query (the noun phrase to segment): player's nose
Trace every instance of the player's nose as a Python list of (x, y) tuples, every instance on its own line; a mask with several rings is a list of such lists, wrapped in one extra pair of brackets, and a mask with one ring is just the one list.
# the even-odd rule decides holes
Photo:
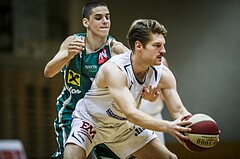
[(166, 52), (166, 50), (164, 46), (162, 46), (160, 50), (160, 52), (163, 56)]

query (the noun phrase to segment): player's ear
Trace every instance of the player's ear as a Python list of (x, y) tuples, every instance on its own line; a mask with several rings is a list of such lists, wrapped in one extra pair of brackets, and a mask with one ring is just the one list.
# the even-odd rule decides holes
[(89, 26), (89, 22), (87, 18), (83, 18), (82, 20), (83, 26), (87, 28)]
[(135, 50), (137, 50), (142, 49), (142, 45), (140, 41), (136, 41), (135, 44)]

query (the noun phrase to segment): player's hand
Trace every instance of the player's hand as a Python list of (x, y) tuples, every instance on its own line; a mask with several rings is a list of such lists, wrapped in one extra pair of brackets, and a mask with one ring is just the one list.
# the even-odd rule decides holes
[(74, 40), (71, 40), (68, 46), (68, 56), (69, 58), (73, 58), (75, 55), (79, 53), (85, 49), (84, 47), (85, 45), (84, 41), (76, 36), (72, 39)]
[(185, 117), (181, 117), (179, 118), (174, 121), (170, 122), (168, 132), (166, 133), (168, 133), (172, 136), (176, 138), (181, 144), (184, 144), (183, 139), (186, 140), (188, 140), (188, 137), (183, 134), (183, 132), (190, 132), (191, 130), (191, 128), (187, 128), (184, 126), (192, 124), (191, 123), (190, 121), (186, 121), (182, 119)]
[(141, 94), (141, 95), (143, 98), (144, 99), (149, 101), (152, 102), (156, 101), (159, 96), (160, 93), (158, 89), (156, 88), (158, 87), (153, 88), (151, 84), (148, 89), (145, 85)]

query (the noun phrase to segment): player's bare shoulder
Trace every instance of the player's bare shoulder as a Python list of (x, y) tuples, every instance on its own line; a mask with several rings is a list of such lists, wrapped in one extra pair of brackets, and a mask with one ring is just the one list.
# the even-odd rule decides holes
[(101, 74), (105, 76), (105, 78), (107, 78), (116, 75), (114, 74), (119, 74), (119, 72), (122, 72), (119, 67), (115, 63), (111, 61), (108, 61), (102, 65), (99, 70), (99, 73), (97, 74)]
[(126, 84), (126, 77), (124, 73), (118, 66), (118, 65), (111, 61), (108, 61), (102, 65), (99, 70), (96, 77), (97, 84), (98, 86), (104, 88), (102, 87), (107, 87), (115, 85), (121, 85), (122, 83)]
[(163, 65), (162, 68), (162, 72), (160, 81), (159, 86), (164, 89), (164, 88), (169, 87), (176, 87), (176, 80), (174, 74), (172, 72), (167, 66)]
[(109, 77), (110, 79), (112, 75), (110, 74), (114, 73), (111, 71), (115, 71), (115, 69), (116, 65), (112, 62), (108, 61), (105, 63), (100, 67), (95, 79), (96, 81), (96, 85), (97, 83), (98, 87), (103, 88), (107, 87), (107, 83)]
[(113, 39), (111, 43), (111, 52), (112, 56), (123, 53), (129, 51), (129, 50), (124, 44), (120, 42), (115, 39)]

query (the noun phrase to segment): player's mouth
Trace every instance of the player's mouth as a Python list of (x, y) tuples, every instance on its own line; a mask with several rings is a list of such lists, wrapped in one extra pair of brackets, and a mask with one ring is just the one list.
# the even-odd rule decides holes
[(100, 27), (100, 30), (109, 30), (109, 27)]
[(162, 60), (162, 56), (157, 56), (158, 60), (159, 58), (161, 62)]

